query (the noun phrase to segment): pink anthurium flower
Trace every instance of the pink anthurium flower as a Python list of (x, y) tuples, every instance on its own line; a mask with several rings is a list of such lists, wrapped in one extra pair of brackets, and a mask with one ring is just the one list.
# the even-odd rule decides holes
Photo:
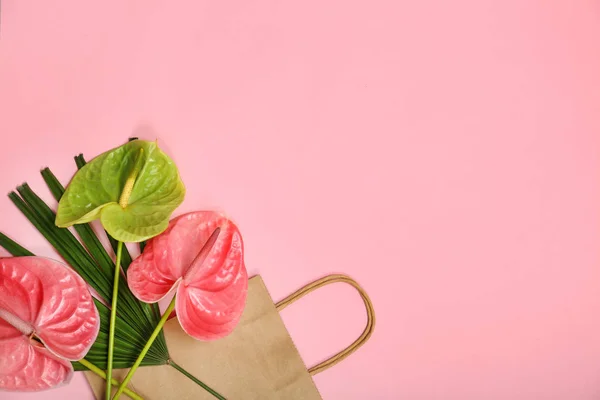
[(87, 353), (98, 335), (100, 324), (99, 315), (86, 284), (80, 276), (63, 264), (46, 258), (31, 257), (0, 258), (0, 389), (20, 391), (38, 391), (68, 383), (73, 375), (73, 369), (69, 360), (74, 361), (82, 359)]
[(157, 302), (176, 288), (176, 298), (175, 311), (182, 327), (187, 334), (199, 340), (212, 340), (224, 337), (233, 331), (240, 318), (245, 306), (248, 284), (248, 277), (244, 262), (242, 237), (237, 227), (229, 220), (220, 214), (207, 211), (200, 211), (183, 215), (171, 221), (167, 230), (149, 241), (142, 255), (132, 263), (127, 273), (129, 287), (137, 298), (148, 303)]

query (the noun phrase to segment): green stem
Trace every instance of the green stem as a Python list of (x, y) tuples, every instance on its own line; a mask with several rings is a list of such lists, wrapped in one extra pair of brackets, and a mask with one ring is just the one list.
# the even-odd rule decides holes
[(169, 363), (171, 366), (187, 377), (198, 385), (202, 387), (216, 398), (220, 400), (226, 400), (226, 398), (221, 395), (192, 375), (187, 371), (183, 368), (171, 360)]
[(140, 365), (145, 356), (164, 325), (168, 319), (169, 316), (175, 307), (176, 301), (176, 296), (174, 296), (172, 300), (167, 309), (161, 318), (155, 329), (134, 364), (121, 384), (113, 398), (113, 400), (118, 399), (133, 376), (135, 372)]
[[(78, 362), (88, 368), (92, 372), (104, 379), (107, 377), (104, 371), (94, 365), (85, 359), (78, 360)], [(127, 388), (125, 388), (124, 393), (132, 399), (135, 400), (145, 400), (141, 396)], [(115, 386), (120, 384), (120, 382), (113, 378), (111, 381)]]
[(119, 241), (118, 243), (113, 286), (112, 302), (110, 318), (109, 337), (109, 344), (108, 351), (106, 388), (105, 399), (110, 400), (112, 388), (112, 375), (113, 359), (115, 335), (117, 305), (118, 297), (118, 291), (119, 283), (121, 258), (122, 256), (123, 242)]

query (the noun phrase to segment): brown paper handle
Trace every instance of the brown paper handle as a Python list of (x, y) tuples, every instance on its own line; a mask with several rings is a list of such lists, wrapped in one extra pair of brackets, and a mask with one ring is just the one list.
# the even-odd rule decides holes
[(335, 274), (324, 277), (305, 286), (290, 295), (276, 304), (277, 311), (280, 311), (296, 301), (317, 289), (332, 283), (343, 282), (352, 286), (358, 291), (362, 298), (366, 308), (367, 316), (367, 325), (360, 337), (349, 346), (330, 358), (312, 367), (308, 370), (311, 375), (315, 375), (328, 369), (339, 363), (367, 342), (373, 332), (375, 323), (375, 314), (372, 302), (363, 288), (354, 280), (346, 275)]

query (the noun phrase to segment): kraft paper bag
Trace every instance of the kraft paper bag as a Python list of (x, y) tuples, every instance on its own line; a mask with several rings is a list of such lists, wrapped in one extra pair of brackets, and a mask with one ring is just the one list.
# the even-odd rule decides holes
[[(367, 341), (374, 328), (374, 312), (369, 298), (356, 282), (344, 275), (331, 275), (309, 284), (275, 305), (259, 275), (250, 279), (247, 304), (239, 324), (229, 336), (215, 341), (203, 342), (190, 338), (181, 328), (175, 317), (165, 324), (164, 330), (171, 359), (186, 370), (229, 400), (322, 400), (311, 376), (335, 365)], [(279, 314), (282, 309), (319, 287), (336, 282), (344, 282), (352, 285), (359, 291), (367, 307), (368, 323), (364, 332), (353, 344), (333, 357), (308, 370), (300, 356)], [(179, 372), (171, 365), (140, 367), (127, 387), (148, 400), (183, 400), (187, 399), (214, 400), (213, 396)], [(86, 376), (97, 399), (104, 399), (105, 381), (91, 372), (85, 372)], [(128, 370), (113, 370), (113, 377), (122, 382)], [(120, 398), (129, 399), (125, 394)]]

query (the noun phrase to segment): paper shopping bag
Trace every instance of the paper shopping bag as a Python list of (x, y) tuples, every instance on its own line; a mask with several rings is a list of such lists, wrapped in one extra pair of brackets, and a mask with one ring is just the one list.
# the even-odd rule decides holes
[[(202, 342), (191, 338), (183, 331), (175, 318), (166, 323), (164, 330), (172, 362), (170, 365), (143, 367), (138, 369), (128, 387), (146, 400), (183, 400), (187, 399), (214, 400), (214, 397), (179, 371), (176, 367), (181, 366), (192, 375), (205, 383), (229, 400), (322, 400), (311, 376), (332, 366), (360, 347), (371, 335), (374, 324), (374, 314), (371, 302), (366, 294), (355, 281), (343, 275), (331, 275), (306, 286), (275, 305), (259, 275), (250, 279), (246, 308), (236, 329), (228, 337), (210, 342)], [(335, 282), (346, 282), (357, 288), (367, 306), (368, 324), (362, 335), (349, 347), (335, 356), (312, 368), (307, 369), (281, 319), (279, 311), (310, 292), (324, 285)], [(85, 373), (97, 399), (104, 398), (105, 381), (90, 372)], [(113, 370), (113, 376), (121, 382), (128, 370)], [(120, 398), (129, 398), (125, 394)]]

